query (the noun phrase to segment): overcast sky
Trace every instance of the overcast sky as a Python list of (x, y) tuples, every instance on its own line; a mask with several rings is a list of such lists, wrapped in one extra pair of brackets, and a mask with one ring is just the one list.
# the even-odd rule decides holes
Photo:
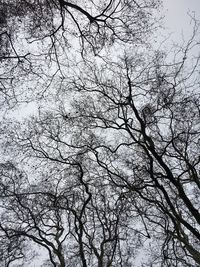
[(166, 25), (170, 30), (170, 31), (175, 33), (176, 34), (180, 34), (182, 30), (185, 36), (186, 33), (187, 35), (191, 32), (191, 28), (189, 26), (190, 20), (187, 14), (189, 12), (195, 12), (196, 14), (196, 18), (200, 20), (200, 0), (163, 0), (164, 4), (164, 9), (166, 9), (166, 17), (165, 19)]

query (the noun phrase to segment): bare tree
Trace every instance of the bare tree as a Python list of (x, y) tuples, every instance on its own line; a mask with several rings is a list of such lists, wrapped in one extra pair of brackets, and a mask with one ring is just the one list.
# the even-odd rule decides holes
[[(132, 57), (126, 55), (118, 64), (110, 63), (103, 63), (101, 68), (89, 64), (87, 72), (74, 81), (74, 87), (80, 96), (74, 102), (73, 107), (76, 111), (72, 116), (75, 125), (81, 127), (82, 131), (80, 143), (92, 151), (98, 164), (108, 173), (110, 182), (118, 188), (127, 189), (134, 199), (132, 204), (138, 212), (138, 216), (144, 221), (144, 233), (160, 246), (160, 255), (155, 256), (149, 266), (190, 266), (198, 266), (200, 262), (199, 245), (200, 238), (199, 233), (199, 165), (200, 161), (199, 154), (199, 94), (198, 85), (199, 57), (194, 57), (189, 69), (186, 69), (187, 64), (187, 58), (190, 54), (193, 47), (199, 44), (195, 42), (195, 36), (192, 36), (188, 43), (179, 50), (179, 61), (175, 59), (171, 62), (167, 62), (167, 55), (158, 51), (153, 58), (147, 60), (139, 54)], [(84, 136), (89, 133), (90, 138)]]
[(63, 38), (66, 44), (70, 44), (70, 34), (79, 38), (83, 50), (86, 43), (90, 45), (94, 51), (101, 49), (104, 45), (114, 41), (131, 42), (145, 42), (140, 37), (144, 34), (149, 34), (154, 19), (153, 12), (159, 5), (160, 1), (145, 1), (141, 0), (135, 1), (117, 1), (113, 0), (107, 1), (81, 1), (47, 0), (43, 1), (37, 0), (28, 2), (24, 0), (10, 2), (11, 1), (2, 1), (1, 6), (2, 18), (1, 23), (4, 27), (1, 36), (2, 38), (6, 35), (8, 43), (10, 43), (10, 48), (16, 57), (21, 57), (15, 50), (14, 45), (18, 39), (17, 32), (17, 27), (24, 27), (23, 29), (27, 35), (29, 42), (37, 40), (41, 41), (46, 38), (50, 39), (52, 48), (58, 46)]
[[(50, 266), (90, 266), (95, 265), (100, 267), (107, 266), (122, 266), (133, 261), (138, 242), (139, 234), (135, 236), (136, 227), (130, 225), (135, 221), (131, 205), (123, 196), (121, 190), (116, 191), (110, 183), (105, 181), (109, 179), (106, 174), (96, 168), (91, 172), (89, 166), (93, 165), (91, 159), (87, 158), (85, 154), (77, 153), (70, 154), (70, 146), (61, 139), (62, 133), (61, 128), (57, 128), (57, 133), (53, 127), (54, 120), (45, 118), (37, 124), (44, 129), (40, 132), (35, 121), (32, 125), (37, 132), (31, 134), (33, 138), (24, 135), (23, 140), (18, 136), (19, 145), (23, 147), (23, 151), (33, 167), (41, 164), (41, 170), (38, 166), (33, 175), (29, 168), (29, 177), (25, 173), (20, 171), (11, 163), (1, 164), (1, 222), (0, 227), (2, 240), (7, 240), (8, 246), (15, 246), (11, 249), (6, 247), (2, 252), (2, 256), (8, 253), (8, 258), (1, 263), (10, 266), (10, 257), (15, 264), (26, 264), (30, 259), (26, 246), (33, 251), (35, 247), (31, 244), (36, 244), (35, 254), (42, 247), (46, 252), (42, 257), (48, 253), (45, 257)], [(51, 150), (56, 143), (59, 154)], [(40, 140), (44, 138), (49, 141), (46, 144)], [(132, 238), (126, 238), (133, 232)], [(49, 167), (45, 173), (45, 165)], [(33, 259), (38, 255), (32, 254)], [(127, 249), (131, 254), (126, 254)], [(29, 160), (33, 155), (33, 161)], [(14, 249), (18, 244), (18, 250)]]
[[(200, 161), (199, 152), (199, 55), (192, 56), (193, 49), (199, 48), (198, 35), (198, 22), (194, 20), (193, 34), (187, 43), (176, 47), (173, 53), (169, 54), (144, 46), (137, 48), (134, 44), (142, 44), (152, 28), (153, 12), (158, 6), (157, 1), (52, 1), (3, 1), (1, 5), (4, 16), (1, 20), (2, 30), (0, 37), (2, 45), (0, 57), (3, 73), (0, 78), (3, 101), (7, 101), (10, 109), (13, 105), (36, 100), (39, 107), (34, 116), (18, 121), (7, 120), (1, 127), (2, 147), (7, 158), (1, 163), (0, 180), (0, 221), (1, 265), (6, 266), (25, 266), (31, 260), (42, 256), (37, 254), (41, 250), (45, 259), (42, 266), (96, 266), (100, 267), (117, 266), (185, 266), (198, 267), (200, 262), (199, 165)], [(109, 55), (109, 46), (121, 49), (121, 56)], [(76, 58), (71, 45), (76, 39), (81, 43), (74, 44), (82, 55)], [(146, 260), (137, 259), (141, 252), (145, 256)]]
[(158, 27), (154, 14), (159, 6), (159, 1), (146, 1), (142, 0), (136, 1), (118, 1), (114, 0), (108, 1), (93, 1), (35, 0), (31, 1), (21, 0), (14, 1), (6, 0), (0, 1), (1, 22), (0, 41), (1, 45), (0, 52), (1, 70), (0, 83), (1, 101), (2, 105), (11, 108), (19, 103), (26, 103), (31, 101), (40, 100), (48, 95), (49, 89), (58, 84), (58, 80), (61, 87), (67, 75), (67, 68), (73, 64), (76, 57), (80, 58), (80, 53), (84, 58), (89, 54), (98, 55), (102, 50), (107, 49), (115, 44), (143, 44), (154, 28)]

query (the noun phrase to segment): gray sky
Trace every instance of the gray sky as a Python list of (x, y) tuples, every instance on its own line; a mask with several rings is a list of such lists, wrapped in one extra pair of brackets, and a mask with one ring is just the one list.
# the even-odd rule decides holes
[(189, 26), (190, 20), (189, 16), (186, 14), (189, 12), (195, 12), (196, 16), (196, 18), (200, 20), (200, 0), (163, 0), (164, 4), (164, 9), (167, 9), (166, 14), (165, 23), (166, 21), (166, 26), (169, 28), (170, 32), (174, 32), (176, 34), (180, 35), (182, 30), (184, 34), (188, 35), (191, 31), (191, 27)]

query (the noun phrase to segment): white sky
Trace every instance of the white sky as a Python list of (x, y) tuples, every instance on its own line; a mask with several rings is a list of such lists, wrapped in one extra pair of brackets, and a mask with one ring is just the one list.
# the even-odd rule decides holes
[(182, 30), (184, 35), (186, 35), (190, 34), (191, 30), (189, 26), (190, 22), (190, 17), (186, 14), (189, 12), (195, 12), (195, 15), (198, 20), (200, 20), (200, 0), (163, 0), (164, 5), (164, 9), (167, 9), (166, 14), (165, 23), (166, 21), (166, 26), (169, 28), (170, 32), (174, 32), (175, 35), (179, 35), (180, 36)]

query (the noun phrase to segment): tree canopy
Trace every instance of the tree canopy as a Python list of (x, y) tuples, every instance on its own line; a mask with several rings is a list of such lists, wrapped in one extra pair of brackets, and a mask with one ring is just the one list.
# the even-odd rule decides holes
[(200, 265), (200, 198), (200, 163), (199, 148), (200, 144), (199, 67), (199, 22), (195, 17), (191, 17), (193, 28), (189, 40), (164, 50), (155, 48), (152, 43), (155, 31), (159, 26), (159, 17), (160, 1), (148, 0), (72, 1), (56, 0), (8, 1), (0, 1), (1, 10), (0, 55), (1, 64), (0, 85), (1, 112), (3, 117), (0, 129), (1, 145), (0, 180), (0, 262), (2, 267), (30, 266), (36, 262), (37, 266), (124, 267), (160, 267), (171, 266), (182, 267), (187, 266), (196, 267)]

